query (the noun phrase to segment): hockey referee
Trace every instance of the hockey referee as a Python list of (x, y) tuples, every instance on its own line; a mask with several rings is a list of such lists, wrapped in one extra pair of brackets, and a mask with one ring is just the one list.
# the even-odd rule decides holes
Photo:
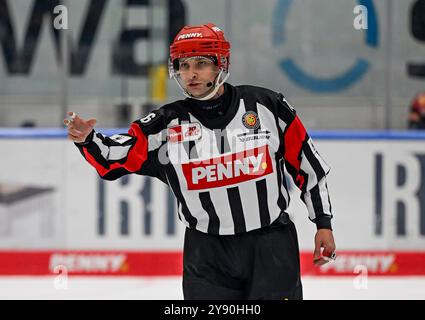
[(309, 219), (317, 225), (313, 263), (321, 265), (335, 258), (335, 246), (331, 224), (332, 212), (326, 177), (330, 169), (318, 153), (298, 116), (282, 94), (260, 87), (244, 85), (234, 86), (226, 82), (229, 76), (230, 44), (225, 38), (223, 31), (212, 23), (202, 25), (185, 26), (176, 36), (170, 47), (169, 75), (176, 80), (186, 98), (163, 106), (131, 124), (128, 133), (108, 137), (94, 130), (95, 119), (84, 120), (71, 111), (63, 122), (68, 128), (68, 138), (73, 141), (83, 156), (97, 171), (101, 178), (111, 181), (130, 173), (155, 177), (169, 185), (177, 200), (179, 218), (186, 226), (184, 249), (183, 293), (185, 299), (223, 299), (230, 300), (253, 299), (302, 299), (299, 250), (296, 229), (287, 212), (290, 199), (284, 173), (288, 172), (301, 192), (301, 198), (309, 211)]

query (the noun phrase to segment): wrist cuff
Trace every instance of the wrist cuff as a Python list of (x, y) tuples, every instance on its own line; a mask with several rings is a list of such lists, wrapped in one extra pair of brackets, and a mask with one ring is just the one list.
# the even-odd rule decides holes
[(314, 221), (316, 225), (317, 229), (328, 229), (332, 230), (331, 217), (323, 215), (322, 215), (318, 217), (317, 217)]

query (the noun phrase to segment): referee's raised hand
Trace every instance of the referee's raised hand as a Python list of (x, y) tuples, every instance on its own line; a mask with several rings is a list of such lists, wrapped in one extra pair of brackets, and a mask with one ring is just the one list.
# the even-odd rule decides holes
[(74, 112), (71, 111), (67, 114), (69, 118), (64, 119), (63, 122), (68, 128), (68, 138), (74, 142), (79, 143), (84, 142), (87, 137), (91, 132), (96, 124), (97, 120), (93, 118), (88, 120), (85, 120), (81, 118)]

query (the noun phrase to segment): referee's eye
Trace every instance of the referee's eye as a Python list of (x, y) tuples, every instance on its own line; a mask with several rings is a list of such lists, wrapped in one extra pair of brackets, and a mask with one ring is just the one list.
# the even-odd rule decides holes
[(184, 62), (179, 65), (179, 70), (182, 71), (187, 71), (189, 68), (189, 64), (186, 62)]

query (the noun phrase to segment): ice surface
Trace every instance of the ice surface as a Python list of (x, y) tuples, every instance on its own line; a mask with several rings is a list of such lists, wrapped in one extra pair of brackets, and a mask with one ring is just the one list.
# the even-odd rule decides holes
[[(0, 299), (131, 299), (154, 300), (179, 300), (183, 298), (181, 286), (181, 277), (82, 277), (74, 276), (68, 277), (67, 283), (63, 282), (52, 276), (38, 277), (32, 277), (22, 276), (16, 277), (0, 276)], [(304, 299), (311, 299), (425, 299), (425, 277), (369, 277), (366, 282), (358, 282), (355, 277), (303, 277)]]

